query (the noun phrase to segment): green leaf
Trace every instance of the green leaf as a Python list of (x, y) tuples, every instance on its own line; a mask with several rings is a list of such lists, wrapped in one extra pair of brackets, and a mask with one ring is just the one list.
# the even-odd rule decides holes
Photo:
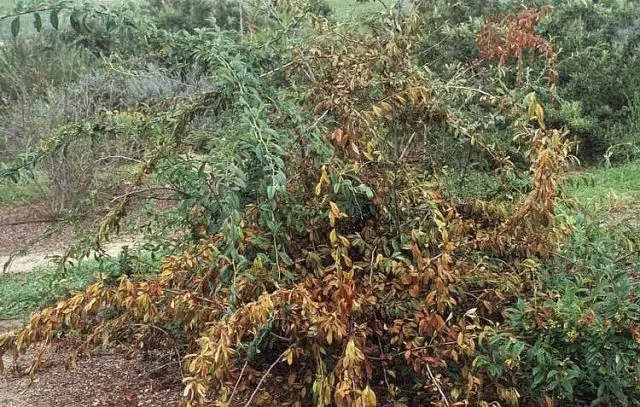
[(364, 184), (360, 184), (355, 189), (355, 191), (366, 196), (368, 200), (369, 199), (373, 199), (374, 193), (372, 189), (368, 186)]
[(81, 33), (82, 29), (78, 14), (78, 13), (75, 12), (70, 15), (70, 23), (73, 29), (76, 33)]
[(279, 252), (279, 256), (282, 260), (285, 265), (289, 266), (293, 265), (293, 261), (292, 260), (286, 252), (282, 251), (283, 252)]
[(518, 341), (514, 346), (513, 351), (515, 355), (519, 356), (522, 352), (524, 350), (525, 344), (524, 342), (520, 341)]
[(82, 25), (83, 29), (87, 32), (89, 32), (91, 31), (88, 26), (87, 23), (88, 16), (89, 15), (85, 14), (82, 19)]
[(40, 32), (41, 29), (42, 31), (42, 18), (40, 17), (40, 13), (33, 13), (33, 27), (37, 30), (35, 31)]
[(282, 270), (282, 275), (286, 278), (290, 280), (293, 280), (294, 278), (293, 274), (287, 269), (283, 269), (285, 270)]
[(13, 36), (13, 37), (17, 37), (18, 34), (20, 30), (20, 16), (18, 16), (12, 21), (11, 26), (11, 32)]
[(562, 382), (561, 386), (566, 393), (567, 394), (571, 396), (572, 394), (573, 396), (573, 387), (570, 381), (566, 380)]
[(273, 185), (269, 185), (267, 188), (267, 196), (269, 200), (270, 200), (274, 199), (275, 195), (275, 186)]
[(52, 10), (50, 14), (49, 21), (53, 28), (57, 30), (59, 26), (58, 11), (59, 10)]

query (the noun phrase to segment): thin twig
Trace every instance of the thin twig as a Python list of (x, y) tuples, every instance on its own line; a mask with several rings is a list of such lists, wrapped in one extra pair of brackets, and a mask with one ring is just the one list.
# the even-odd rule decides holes
[(243, 41), (244, 43), (244, 13), (242, 0), (238, 0), (239, 23), (240, 38), (242, 44)]
[(288, 348), (283, 352), (281, 353), (277, 359), (273, 362), (265, 373), (261, 378), (257, 386), (254, 390), (246, 404), (245, 403), (244, 407), (248, 407), (250, 406), (253, 399), (256, 395), (260, 388), (262, 384), (271, 371), (284, 356), (286, 352), (290, 350), (290, 348)]
[(476, 92), (483, 95), (494, 98), (495, 96), (487, 92), (477, 88), (468, 87), (464, 86), (446, 85), (446, 88), (453, 89), (466, 90)]
[(373, 274), (374, 264), (375, 255), (377, 247), (378, 246), (374, 246), (372, 250), (371, 257), (370, 265), (369, 284), (372, 285)]
[(441, 387), (432, 373), (429, 365), (427, 364), (426, 363), (427, 370), (430, 377), (432, 381), (437, 388), (443, 400), (448, 407), (450, 405)]
[(299, 59), (295, 59), (279, 67), (275, 68), (260, 75), (260, 78), (263, 78), (279, 71), (285, 69), (294, 64), (301, 61), (297, 60)]
[(130, 196), (147, 192), (158, 191), (164, 190), (167, 191), (171, 191), (181, 195), (184, 197), (189, 197), (190, 195), (183, 191), (178, 190), (174, 188), (166, 187), (150, 187), (142, 189), (133, 190), (121, 195), (114, 197), (110, 202), (111, 204), (122, 199)]
[[(391, 391), (391, 387), (388, 381), (386, 370), (385, 366), (382, 367), (385, 384), (387, 385), (387, 391)], [(379, 337), (377, 337), (377, 341), (379, 346), (380, 353), (384, 358), (384, 353), (382, 345)]]
[(182, 357), (177, 345), (175, 338), (166, 330), (156, 325), (137, 324), (133, 324), (132, 327), (152, 328), (162, 333), (168, 337), (173, 343), (173, 347), (175, 352), (176, 352), (176, 356), (177, 362), (179, 366), (181, 374), (182, 374), (183, 370), (182, 362)]
[(119, 155), (112, 155), (108, 156), (102, 157), (95, 161), (94, 164), (97, 164), (103, 161), (110, 159), (122, 159), (128, 161), (130, 161), (140, 163), (144, 163), (141, 160), (125, 156)]
[(181, 292), (174, 290), (165, 288), (164, 291), (172, 294), (179, 295), (183, 295), (187, 294), (191, 295), (191, 297), (197, 300), (209, 303), (214, 305), (218, 305), (220, 304), (212, 300), (199, 296), (193, 294), (189, 292)]
[[(443, 346), (457, 345), (457, 341), (452, 341), (450, 342), (446, 342), (435, 344), (431, 344), (419, 347), (417, 347), (396, 353), (397, 354), (391, 355), (394, 357), (402, 355), (406, 353), (407, 352), (411, 352), (421, 350), (438, 347)], [(476, 337), (478, 336), (474, 335), (469, 338), (473, 339), (478, 338)]]
[(398, 162), (401, 162), (404, 158), (407, 152), (407, 151), (411, 144), (416, 134), (417, 133), (413, 132), (410, 138), (400, 156), (398, 159)]
[(640, 254), (640, 249), (637, 249), (627, 254), (614, 259), (614, 263), (618, 263), (634, 255)]
[(238, 386), (242, 378), (248, 363), (248, 361), (245, 361), (245, 362), (238, 378), (235, 384), (231, 394), (227, 403), (228, 405), (232, 405), (231, 403), (232, 401)]
[(53, 223), (58, 221), (58, 219), (54, 218), (50, 218), (46, 219), (28, 220), (10, 222), (4, 223), (0, 223), (0, 227), (7, 226), (15, 226), (27, 224), (44, 223)]
[(176, 364), (178, 365), (180, 364), (178, 360), (174, 360), (176, 361), (171, 361), (162, 365), (159, 366), (149, 371), (145, 371), (141, 373), (136, 378), (140, 378), (144, 376), (149, 376), (155, 373), (164, 369), (169, 366)]
[(286, 342), (291, 342), (294, 340), (291, 338), (289, 338), (281, 336), (272, 332), (269, 332), (271, 336), (272, 336), (278, 339), (282, 340)]

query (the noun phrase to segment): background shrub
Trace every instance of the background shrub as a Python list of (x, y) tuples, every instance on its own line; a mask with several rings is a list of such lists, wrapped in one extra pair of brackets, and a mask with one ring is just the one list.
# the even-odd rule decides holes
[(637, 230), (630, 235), (619, 232), (617, 236), (604, 233), (598, 224), (586, 223), (579, 226), (574, 236), (555, 261), (543, 265), (538, 289), (531, 298), (520, 299), (508, 311), (507, 330), (491, 334), (483, 340), (482, 355), (476, 359), (476, 367), (489, 373), (493, 377), (507, 386), (505, 378), (512, 377), (519, 389), (526, 391), (525, 398), (532, 400), (548, 398), (562, 401), (559, 405), (633, 405), (640, 397), (640, 329), (640, 283), (633, 276), (640, 268), (640, 255), (632, 248), (638, 244)]

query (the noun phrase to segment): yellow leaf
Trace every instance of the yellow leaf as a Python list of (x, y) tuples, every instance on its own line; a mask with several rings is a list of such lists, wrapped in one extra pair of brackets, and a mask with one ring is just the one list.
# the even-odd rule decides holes
[(362, 393), (362, 399), (364, 402), (366, 407), (376, 407), (377, 405), (377, 399), (375, 394), (370, 387), (371, 386), (366, 386)]
[(84, 308), (85, 313), (86, 312), (89, 312), (92, 308), (94, 304), (95, 304), (97, 300), (96, 298), (92, 298), (89, 303), (86, 304)]
[(537, 269), (539, 265), (538, 265), (537, 261), (536, 263), (533, 259), (527, 258), (529, 259), (525, 259), (521, 264), (526, 268), (531, 269)]
[(190, 394), (191, 392), (192, 394), (192, 389), (193, 383), (190, 383), (186, 385), (183, 392), (183, 396), (184, 398), (188, 398)]
[(340, 216), (340, 211), (338, 205), (333, 202), (329, 202), (331, 210), (331, 212), (334, 216), (335, 218), (339, 218)]
[(288, 349), (283, 356), (283, 359), (289, 364), (287, 365), (292, 365), (293, 359), (293, 353), (292, 349)]
[(535, 110), (536, 116), (537, 119), (539, 124), (542, 129), (545, 129), (544, 118), (544, 111), (543, 107), (539, 104), (536, 104)]
[(387, 115), (391, 114), (393, 110), (392, 106), (388, 103), (384, 102), (380, 102), (382, 103), (380, 104)]
[(330, 233), (330, 241), (332, 245), (335, 245), (337, 241), (338, 237), (337, 238), (337, 233), (335, 229), (332, 229)]

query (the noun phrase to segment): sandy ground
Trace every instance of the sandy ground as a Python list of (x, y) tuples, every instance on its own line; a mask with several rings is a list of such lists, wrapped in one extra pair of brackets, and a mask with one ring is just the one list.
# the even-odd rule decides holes
[[(26, 205), (19, 207), (0, 207), (0, 271), (9, 260), (12, 252), (22, 249), (26, 249), (27, 253), (16, 257), (10, 262), (6, 272), (11, 273), (23, 273), (30, 272), (35, 268), (49, 265), (51, 260), (46, 257), (62, 253), (72, 239), (72, 234), (69, 227), (62, 227), (48, 239), (43, 239), (42, 236), (55, 227), (55, 223), (46, 221), (45, 211), (37, 205)], [(116, 237), (105, 246), (106, 254), (112, 256), (117, 256), (125, 245), (132, 246), (139, 240), (134, 236)]]
[[(63, 362), (68, 349), (52, 348), (48, 354), (43, 370), (37, 373), (33, 382), (23, 374), (33, 357), (32, 353), (20, 358), (16, 366), (11, 355), (2, 356), (5, 372), (0, 377), (0, 407), (60, 407), (111, 406), (115, 407), (142, 406), (155, 407), (178, 406), (182, 391), (181, 375), (177, 362), (142, 361), (139, 356), (128, 358), (123, 350), (102, 351), (89, 358), (79, 360), (75, 368), (66, 370)], [(39, 211), (32, 206), (18, 207), (0, 207), (0, 269), (9, 260), (11, 252), (26, 247), (28, 252), (12, 261), (8, 269), (9, 273), (27, 273), (38, 267), (50, 265), (49, 256), (61, 253), (71, 239), (70, 230), (63, 230), (48, 241), (39, 237), (54, 225), (49, 222), (32, 222), (33, 218), (40, 221)], [(139, 240), (134, 235), (116, 239), (105, 246), (107, 255), (117, 256), (124, 245), (133, 246)], [(0, 325), (0, 335), (22, 328), (23, 320), (1, 320)]]
[[(30, 252), (25, 255), (14, 258), (9, 265), (5, 272), (10, 273), (25, 273), (30, 272), (36, 268), (46, 266), (51, 264), (48, 256), (59, 254), (61, 252), (52, 251), (48, 251), (45, 249), (33, 252)], [(109, 243), (104, 246), (105, 252), (108, 256), (117, 256), (121, 251), (122, 247), (127, 246), (131, 247), (136, 244), (137, 239), (134, 237), (126, 236)], [(0, 270), (10, 259), (10, 255), (0, 255)]]

